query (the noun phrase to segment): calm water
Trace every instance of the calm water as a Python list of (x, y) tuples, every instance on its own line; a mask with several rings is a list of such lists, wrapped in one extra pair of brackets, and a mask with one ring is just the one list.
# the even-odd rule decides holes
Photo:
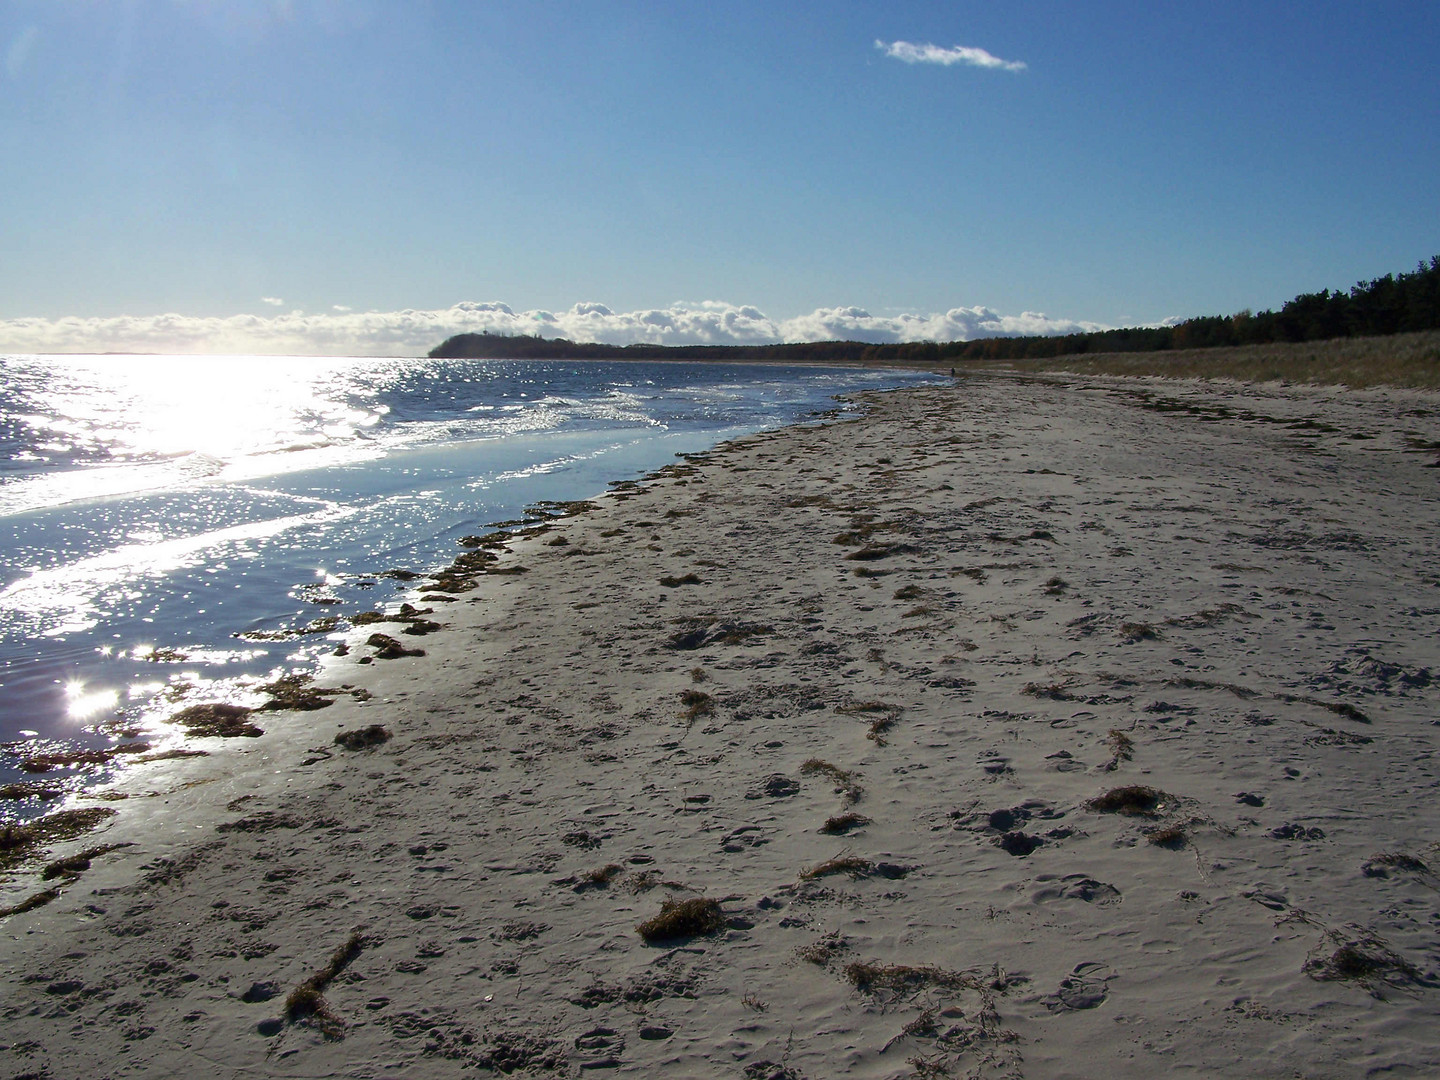
[[(0, 755), (0, 784), (23, 778), (17, 762), (44, 749), (109, 745), (135, 731), (157, 745), (176, 738), (163, 719), (189, 700), (247, 700), (247, 686), (311, 665), (336, 642), (322, 633), (283, 641), (247, 640), (236, 634), (296, 629), (321, 616), (350, 614), (398, 599), (400, 584), (377, 575), (392, 568), (426, 570), (448, 563), (459, 550), (454, 541), (541, 500), (583, 498), (728, 437), (796, 421), (835, 407), (835, 393), (926, 381), (930, 376), (862, 370), (755, 366), (277, 357), (42, 357), (0, 356)], [(46, 785), (72, 789), (104, 778), (103, 769), (47, 772)], [(0, 817), (37, 811), (32, 802), (0, 802)]]

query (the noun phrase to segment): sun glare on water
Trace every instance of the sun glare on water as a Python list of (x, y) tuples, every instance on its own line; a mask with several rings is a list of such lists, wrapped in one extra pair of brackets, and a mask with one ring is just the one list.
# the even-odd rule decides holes
[(347, 437), (371, 419), (365, 411), (344, 407), (326, 392), (335, 373), (335, 363), (307, 358), (269, 357), (166, 356), (111, 358), (91, 365), (90, 375), (107, 393), (95, 403), (99, 415), (87, 418), (109, 428), (108, 435), (131, 453), (164, 456), (198, 453), (225, 459)]
[(67, 714), (71, 719), (80, 720), (88, 719), (99, 713), (117, 707), (119, 702), (118, 692), (112, 689), (90, 690), (80, 681), (73, 681), (65, 685), (67, 704)]

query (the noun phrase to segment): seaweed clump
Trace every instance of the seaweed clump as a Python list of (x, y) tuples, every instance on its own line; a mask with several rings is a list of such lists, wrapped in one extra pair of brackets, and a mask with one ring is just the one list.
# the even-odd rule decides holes
[(364, 945), (364, 940), (358, 931), (352, 931), (347, 941), (334, 951), (325, 966), (312, 974), (294, 988), (285, 1000), (285, 1018), (292, 1023), (307, 1020), (312, 1021), (326, 1039), (337, 1041), (344, 1037), (346, 1023), (330, 1008), (323, 995), (323, 991), (354, 958)]
[(59, 811), (24, 824), (11, 824), (0, 827), (0, 870), (7, 870), (18, 865), (45, 845), (73, 839), (91, 830), (117, 812), (111, 808), (92, 807)]
[(686, 707), (682, 715), (688, 721), (693, 722), (701, 717), (713, 715), (714, 705), (711, 695), (695, 689), (686, 689), (680, 693), (681, 701)]
[(1088, 808), (1099, 812), (1116, 813), (1126, 816), (1152, 816), (1160, 812), (1173, 797), (1155, 788), (1143, 785), (1128, 785), (1111, 789), (1087, 803)]
[(1349, 935), (1333, 930), (1326, 932), (1335, 950), (1327, 954), (1313, 955), (1304, 965), (1305, 974), (1318, 981), (1348, 981), (1362, 984), (1375, 996), (1379, 997), (1382, 984), (1394, 987), (1402, 987), (1423, 981), (1424, 977), (1418, 969), (1388, 946), (1386, 942), (1374, 934), (1352, 926)]
[(127, 841), (88, 848), (76, 854), (51, 862), (44, 867), (41, 874), (42, 880), (51, 880), (57, 877), (72, 879), (90, 868), (93, 860), (110, 852), (133, 845)]
[(312, 711), (331, 706), (333, 696), (340, 692), (316, 688), (310, 685), (313, 677), (303, 674), (291, 674), (259, 687), (259, 690), (270, 695), (271, 699), (259, 711), (293, 710), (298, 711)]
[[(119, 756), (142, 754), (151, 750), (151, 744), (142, 741), (126, 743), (104, 749), (86, 748), (75, 748), (32, 755), (21, 760), (18, 765), (22, 771), (32, 774), (46, 773), (55, 769), (107, 764)], [(9, 798), (24, 798), (23, 794), (3, 796)]]
[(1392, 870), (1419, 875), (1430, 874), (1430, 869), (1424, 861), (1416, 857), (1401, 853), (1381, 852), (1371, 856), (1362, 866), (1361, 871), (1365, 877), (1378, 878), (1387, 878)]
[(1155, 846), (1175, 850), (1185, 847), (1189, 841), (1189, 833), (1183, 824), (1173, 824), (1152, 830), (1145, 834), (1146, 841)]
[(852, 830), (870, 824), (870, 818), (852, 811), (829, 817), (819, 831), (824, 834), (831, 835), (844, 835)]
[(383, 744), (392, 738), (391, 732), (380, 724), (371, 724), (366, 727), (339, 732), (334, 738), (334, 743), (348, 750), (360, 750), (369, 749)]
[(407, 649), (395, 638), (379, 632), (370, 634), (365, 643), (376, 650), (374, 655), (378, 659), (386, 660), (404, 657), (425, 656), (425, 650), (417, 648)]
[(259, 737), (264, 731), (246, 718), (255, 710), (245, 706), (223, 703), (208, 703), (188, 707), (173, 716), (172, 720), (185, 728), (190, 735), (200, 737)]
[(34, 893), (13, 905), (0, 908), (0, 919), (27, 912), (43, 906), (60, 896), (60, 889), (52, 887)]
[(681, 901), (670, 899), (663, 901), (660, 912), (638, 925), (635, 930), (648, 943), (656, 943), (712, 934), (724, 928), (725, 920), (718, 900), (701, 897), (694, 897)]
[(0, 785), (0, 800), (9, 801), (19, 801), (33, 798), (42, 801), (49, 801), (59, 798), (64, 794), (62, 790), (36, 783), (21, 782)]
[(976, 972), (959, 972), (932, 966), (855, 962), (846, 966), (843, 975), (860, 992), (871, 993), (882, 990), (905, 994), (912, 993), (931, 986), (949, 990), (997, 990), (1002, 992), (1008, 988), (1010, 980), (997, 969), (987, 978)]
[(842, 769), (819, 758), (811, 758), (801, 764), (800, 771), (803, 776), (822, 775), (827, 777), (836, 784), (836, 792), (844, 796), (846, 805), (852, 805), (860, 800), (864, 792), (863, 787), (856, 781), (854, 771)]

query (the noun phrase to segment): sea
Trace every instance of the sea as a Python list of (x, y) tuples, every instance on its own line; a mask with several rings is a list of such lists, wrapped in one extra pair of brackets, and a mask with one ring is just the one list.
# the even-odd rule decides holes
[[(130, 754), (108, 755), (117, 747), (172, 747), (183, 738), (167, 718), (196, 701), (260, 702), (255, 687), (284, 675), (310, 673), (343, 635), (345, 615), (398, 604), (409, 585), (387, 574), (436, 570), (460, 553), (459, 538), (519, 519), (536, 504), (587, 498), (730, 438), (849, 410), (835, 395), (937, 381), (938, 376), (893, 370), (678, 362), (560, 362), (349, 357), (0, 355), (0, 792), (0, 821), (34, 817), (55, 800), (110, 779)], [(39, 768), (89, 750), (92, 762)], [(53, 795), (19, 797), (39, 783)]]

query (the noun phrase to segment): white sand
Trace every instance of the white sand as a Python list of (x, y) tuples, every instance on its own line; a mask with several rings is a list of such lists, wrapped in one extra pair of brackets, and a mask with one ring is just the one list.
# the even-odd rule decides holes
[[(361, 645), (326, 678), (370, 688), (372, 701), (260, 718), (266, 737), (226, 742), (210, 759), (136, 768), (113, 823), (50, 854), (129, 839), (43, 907), (0, 922), (0, 1076), (426, 1077), (501, 1070), (670, 1076), (1399, 1077), (1440, 1075), (1440, 826), (1435, 769), (1440, 669), (1440, 471), (1405, 439), (1440, 440), (1440, 397), (1085, 378), (978, 377), (949, 388), (874, 395), (867, 419), (755, 436), (517, 545), (504, 561), (529, 568), (435, 609), (449, 630), (414, 640), (428, 656), (360, 665)], [(708, 936), (650, 946), (634, 930), (667, 896), (717, 898), (730, 927)], [(359, 948), (322, 994), (344, 1038), (326, 1038), (315, 1019), (284, 1022), (284, 999), (358, 930)], [(1149, 785), (1169, 795), (1150, 817), (1097, 812), (1086, 802), (1122, 785)], [(813, 758), (853, 775), (866, 824), (840, 837), (818, 831), (848, 800)], [(385, 746), (355, 753), (330, 745), (336, 731), (374, 723), (395, 733)], [(800, 877), (836, 855), (854, 856), (856, 872)], [(711, 711), (686, 719), (686, 691), (708, 693)], [(11, 880), (0, 905), (38, 889), (34, 876)], [(608, 884), (587, 884), (584, 874), (614, 864)], [(666, 647), (690, 630), (699, 648)], [(1174, 825), (1170, 847), (1146, 838)]]

